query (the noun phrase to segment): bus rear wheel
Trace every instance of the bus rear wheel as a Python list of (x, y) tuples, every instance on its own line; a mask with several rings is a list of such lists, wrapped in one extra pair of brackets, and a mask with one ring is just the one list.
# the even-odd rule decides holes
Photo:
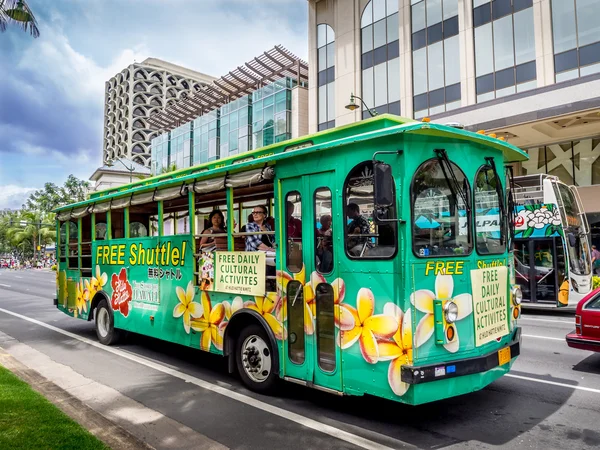
[(236, 351), (236, 360), (238, 372), (244, 383), (251, 390), (262, 393), (266, 393), (274, 390), (277, 380), (277, 376), (275, 372), (273, 353), (269, 340), (263, 328), (258, 325), (250, 325), (241, 330), (237, 340)]
[(98, 339), (103, 345), (112, 345), (118, 342), (121, 336), (120, 330), (114, 329), (114, 320), (113, 313), (106, 300), (101, 300), (98, 304), (95, 311), (95, 326)]

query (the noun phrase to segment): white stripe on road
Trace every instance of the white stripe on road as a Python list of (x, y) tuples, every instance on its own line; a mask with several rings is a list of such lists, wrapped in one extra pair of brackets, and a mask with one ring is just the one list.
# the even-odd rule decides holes
[(552, 319), (542, 319), (525, 317), (521, 316), (518, 321), (523, 320), (539, 321), (544, 322), (551, 322), (569, 324), (574, 324), (574, 319), (573, 321), (569, 321)]
[(552, 381), (529, 377), (511, 374), (509, 373), (504, 376), (523, 380), (536, 382), (546, 384), (563, 387), (590, 392), (596, 393), (600, 394), (600, 389), (595, 389), (581, 386), (571, 385), (565, 383), (561, 383)]
[(12, 286), (9, 285), (0, 283), (0, 286), (6, 287), (10, 288)]
[(543, 339), (552, 340), (561, 341), (565, 342), (565, 338), (559, 338), (543, 336), (531, 335), (526, 334), (522, 334), (523, 337), (535, 338), (539, 339)]
[[(8, 314), (41, 326), (108, 352), (193, 384), (205, 389), (272, 414), (291, 421), (306, 427), (352, 444), (365, 449), (384, 450), (393, 450), (392, 448), (367, 439), (361, 436), (353, 434), (284, 409), (277, 407), (245, 395), (208, 382), (160, 364), (137, 356), (116, 348), (105, 346), (97, 342), (42, 322), (5, 309), (0, 308), (0, 312)], [(386, 439), (393, 440), (408, 447), (414, 447), (397, 439), (385, 436)]]

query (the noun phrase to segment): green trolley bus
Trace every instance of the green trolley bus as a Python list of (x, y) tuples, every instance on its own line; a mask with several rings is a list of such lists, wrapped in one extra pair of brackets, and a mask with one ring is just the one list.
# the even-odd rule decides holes
[(520, 351), (520, 291), (514, 282), (509, 221), (509, 188), (504, 169), (506, 163), (525, 160), (528, 155), (501, 140), (452, 127), (383, 115), (367, 120), (92, 194), (88, 200), (57, 209), (57, 308), (70, 316), (94, 322), (101, 343), (114, 344), (125, 330), (222, 355), (250, 389), (266, 393), (281, 379), (341, 395), (372, 395), (416, 405), (479, 390), (509, 371)]

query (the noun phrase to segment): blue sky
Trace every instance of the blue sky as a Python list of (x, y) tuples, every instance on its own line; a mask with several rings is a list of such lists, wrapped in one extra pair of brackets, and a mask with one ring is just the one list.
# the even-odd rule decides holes
[(41, 36), (36, 40), (13, 25), (0, 35), (0, 209), (20, 207), (27, 195), (49, 181), (61, 185), (71, 173), (80, 178), (87, 179), (101, 163), (104, 82), (134, 61), (140, 62), (147, 57), (155, 57), (214, 76), (220, 76), (279, 43), (302, 58), (307, 59), (307, 0), (52, 0), (28, 0), (38, 20)]

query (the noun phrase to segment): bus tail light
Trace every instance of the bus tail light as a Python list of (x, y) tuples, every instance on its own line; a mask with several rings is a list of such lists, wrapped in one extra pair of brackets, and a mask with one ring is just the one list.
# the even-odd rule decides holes
[(576, 334), (580, 335), (582, 334), (581, 329), (581, 316), (579, 315), (575, 315)]

